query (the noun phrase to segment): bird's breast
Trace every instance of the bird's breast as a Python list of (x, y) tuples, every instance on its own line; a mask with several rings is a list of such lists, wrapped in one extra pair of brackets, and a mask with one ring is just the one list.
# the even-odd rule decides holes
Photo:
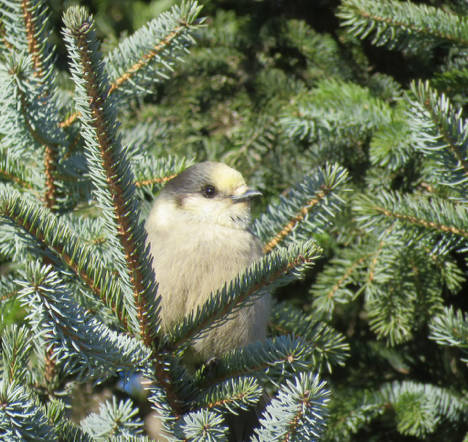
[(261, 256), (261, 247), (259, 241), (247, 230), (231, 229), (221, 226), (205, 224), (195, 228), (191, 227), (174, 225), (172, 229), (151, 232), (150, 237), (151, 247), (154, 258), (154, 267), (159, 287), (158, 291), (162, 297), (162, 308), (165, 312), (165, 322), (170, 323), (181, 318), (205, 302), (211, 293), (222, 287), (225, 283), (230, 281)]

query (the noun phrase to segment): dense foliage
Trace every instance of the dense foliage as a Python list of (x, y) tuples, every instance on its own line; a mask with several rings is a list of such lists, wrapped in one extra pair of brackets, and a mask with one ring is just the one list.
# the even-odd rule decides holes
[[(83, 9), (71, 8), (62, 19), (66, 1), (1, 1), (0, 86), (0, 226), (2, 345), (0, 436), (7, 440), (109, 440), (144, 440), (142, 419), (151, 407), (162, 417), (167, 431), (180, 440), (223, 440), (229, 436), (228, 416), (258, 403), (266, 390), (272, 398), (260, 419), (252, 440), (459, 440), (468, 439), (468, 319), (467, 312), (468, 168), (468, 128), (466, 115), (468, 76), (468, 7), (465, 1), (328, 0), (312, 2), (205, 0), (200, 7), (196, 2), (88, 1), (94, 19)], [(161, 185), (193, 161), (220, 160), (237, 168), (265, 195), (252, 229), (264, 243), (265, 258), (214, 296), (214, 300), (163, 337), (158, 324), (158, 304), (142, 221)], [(219, 308), (239, 309), (261, 289), (276, 289), (269, 340), (231, 353), (193, 373), (182, 365), (180, 357), (197, 335), (220, 322)], [(97, 382), (112, 389), (113, 396), (84, 418), (70, 420), (66, 406), (79, 389)], [(118, 380), (139, 373), (150, 381), (146, 399), (116, 385)]]

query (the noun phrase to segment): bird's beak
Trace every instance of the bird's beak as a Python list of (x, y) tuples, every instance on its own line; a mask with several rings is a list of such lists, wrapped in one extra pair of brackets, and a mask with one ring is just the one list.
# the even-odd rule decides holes
[(234, 202), (241, 202), (249, 200), (254, 197), (259, 196), (263, 195), (262, 194), (261, 192), (255, 189), (251, 189), (247, 188), (242, 194), (238, 195), (234, 195), (231, 197)]

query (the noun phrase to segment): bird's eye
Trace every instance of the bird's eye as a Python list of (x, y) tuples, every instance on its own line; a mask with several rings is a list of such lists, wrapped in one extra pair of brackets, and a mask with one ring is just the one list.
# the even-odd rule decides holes
[(212, 185), (205, 185), (202, 189), (202, 193), (204, 197), (209, 198), (213, 198), (217, 193), (217, 192), (216, 188)]

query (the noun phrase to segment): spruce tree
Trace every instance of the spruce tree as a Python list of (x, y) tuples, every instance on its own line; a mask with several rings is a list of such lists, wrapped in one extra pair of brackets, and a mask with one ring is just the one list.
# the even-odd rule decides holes
[[(84, 8), (71, 6), (55, 28), (57, 2), (0, 0), (0, 80), (0, 203), (1, 305), (0, 438), (6, 440), (148, 440), (141, 417), (149, 410), (157, 415), (169, 440), (230, 440), (232, 417), (269, 398), (250, 440), (466, 440), (467, 412), (468, 319), (466, 313), (468, 144), (466, 106), (468, 26), (466, 1), (415, 2), (355, 0), (286, 5), (281, 2), (168, 1), (164, 13), (159, 2), (91, 2), (97, 18)], [(265, 257), (214, 294), (204, 307), (163, 335), (158, 322), (158, 297), (143, 224), (152, 200), (163, 184), (194, 161), (206, 159), (221, 160), (240, 169), (265, 196), (251, 228), (264, 244)], [(276, 294), (267, 340), (233, 351), (194, 370), (183, 365), (183, 354), (197, 337), (266, 290)], [(110, 385), (111, 396), (85, 417), (71, 419), (70, 403), (80, 390), (100, 391)], [(123, 380), (145, 379), (145, 398), (120, 389)], [(118, 36), (115, 20), (134, 29)]]
[[(187, 159), (174, 157), (170, 151), (156, 157), (147, 146), (156, 142), (154, 127), (144, 120), (126, 128), (118, 120), (131, 113), (156, 84), (166, 78), (194, 42), (194, 35), (204, 22), (199, 18), (200, 6), (194, 1), (184, 2), (145, 25), (103, 56), (100, 51), (93, 18), (84, 7), (70, 7), (64, 14), (63, 37), (68, 55), (72, 89), (60, 84), (50, 32), (47, 5), (42, 2), (7, 2), (1, 4), (3, 32), (2, 48), (2, 186), (0, 191), (2, 254), (9, 267), (2, 281), (2, 299), (6, 302), (18, 301), (25, 313), (23, 324), (3, 325), (0, 432), (4, 440), (105, 440), (115, 437), (144, 440), (142, 422), (134, 403), (114, 397), (78, 423), (71, 421), (66, 402), (71, 392), (88, 383), (101, 384), (118, 375), (145, 378), (148, 406), (156, 411), (168, 438), (203, 440), (224, 440), (229, 437), (226, 416), (256, 405), (266, 390), (274, 393), (252, 437), (262, 440), (273, 437), (316, 438), (323, 432), (329, 391), (317, 373), (325, 360), (342, 361), (348, 347), (341, 334), (312, 316), (304, 319), (315, 328), (306, 338), (287, 333), (226, 354), (212, 369), (202, 366), (195, 373), (183, 366), (182, 356), (196, 337), (222, 322), (260, 294), (300, 278), (317, 260), (321, 248), (309, 239), (290, 239), (283, 245), (276, 244), (280, 224), (304, 224), (296, 232), (321, 229), (344, 205), (339, 195), (346, 184), (346, 171), (340, 166), (329, 164), (305, 177), (282, 203), (272, 204), (256, 227), (265, 243), (265, 257), (218, 291), (206, 305), (164, 335), (159, 327), (157, 287), (143, 223), (152, 195), (187, 164)], [(324, 349), (314, 347), (312, 341), (324, 340)]]

